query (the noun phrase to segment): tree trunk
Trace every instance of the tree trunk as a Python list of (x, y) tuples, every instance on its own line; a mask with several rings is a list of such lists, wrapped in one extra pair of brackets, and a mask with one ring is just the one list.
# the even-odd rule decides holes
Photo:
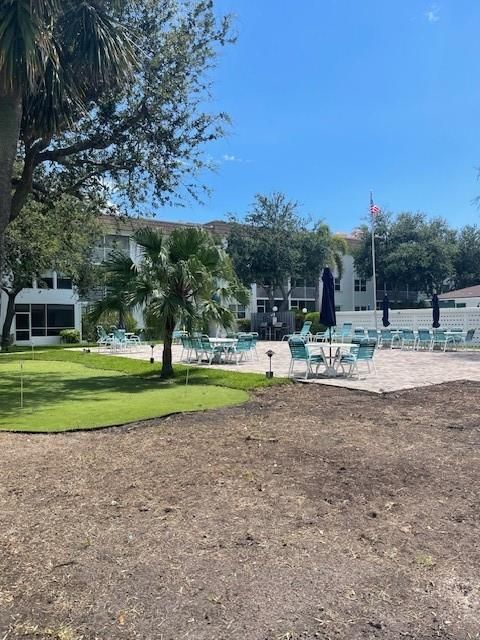
[(172, 351), (173, 333), (175, 326), (175, 322), (169, 319), (166, 323), (164, 335), (164, 340), (162, 360), (162, 364), (161, 377), (164, 378), (172, 377), (174, 373), (172, 363)]
[(5, 258), (4, 251), (4, 233), (10, 221), (11, 216), (13, 168), (16, 156), (18, 142), (20, 133), (20, 129), (22, 110), (22, 102), (20, 94), (10, 94), (8, 95), (0, 95), (0, 273), (2, 272)]
[(10, 344), (10, 333), (12, 324), (15, 314), (15, 301), (17, 294), (18, 296), (19, 291), (15, 291), (11, 292), (7, 292), (8, 298), (7, 309), (3, 325), (1, 336), (1, 341), (0, 346), (2, 351), (8, 351)]

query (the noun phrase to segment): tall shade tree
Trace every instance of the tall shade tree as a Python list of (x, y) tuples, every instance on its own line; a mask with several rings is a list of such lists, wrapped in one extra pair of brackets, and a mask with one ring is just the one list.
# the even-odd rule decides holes
[(239, 276), (246, 285), (256, 283), (265, 290), (273, 307), (276, 289), (282, 293), (282, 309), (288, 309), (288, 301), (291, 291), (288, 286), (289, 279), (306, 278), (314, 278), (318, 280), (321, 269), (328, 264), (336, 268), (340, 275), (342, 267), (341, 257), (346, 251), (345, 241), (332, 235), (327, 225), (320, 223), (311, 228), (300, 214), (298, 202), (290, 201), (283, 193), (275, 193), (266, 196), (258, 194), (250, 211), (243, 220), (235, 217), (231, 217), (231, 229), (228, 239), (228, 251), (232, 258), (234, 266)]
[[(123, 295), (131, 307), (142, 307), (154, 319), (163, 338), (162, 377), (173, 376), (172, 355), (172, 337), (176, 325), (185, 326), (191, 330), (211, 320), (225, 327), (233, 326), (235, 318), (228, 305), (237, 303), (248, 304), (248, 293), (239, 281), (233, 269), (230, 259), (221, 245), (217, 244), (211, 235), (203, 229), (193, 228), (180, 228), (167, 235), (155, 230), (145, 228), (140, 230), (133, 236), (142, 253), (142, 260), (138, 265), (122, 252), (115, 252), (104, 267), (114, 280), (120, 273), (122, 278), (127, 274)], [(116, 290), (113, 295), (117, 297), (120, 292)]]
[(456, 288), (462, 288), (480, 284), (480, 227), (473, 225), (468, 225), (459, 230), (457, 237), (457, 249), (454, 261), (454, 272), (453, 283)]
[[(210, 162), (204, 154), (205, 144), (224, 134), (227, 116), (207, 108), (212, 93), (208, 72), (215, 62), (218, 48), (231, 40), (229, 19), (217, 17), (212, 0), (0, 0), (0, 241), (7, 225), (20, 213), (29, 192), (42, 197), (67, 193), (81, 198), (100, 189), (114, 191), (116, 201), (134, 208), (147, 198), (162, 203), (203, 196), (199, 175)], [(36, 175), (42, 166), (46, 167), (51, 178), (48, 195)], [(21, 168), (20, 175), (12, 175), (15, 153)]]
[[(74, 128), (78, 120), (84, 117), (98, 98), (123, 86), (131, 74), (134, 57), (134, 51), (129, 36), (117, 20), (117, 13), (127, 2), (99, 0), (0, 0), (0, 266), (3, 261), (3, 235), (8, 224), (18, 216), (32, 188), (35, 168), (41, 161), (40, 156), (60, 133)], [(14, 182), (14, 165), (17, 153), (22, 162), (21, 176)]]
[[(378, 286), (395, 291), (410, 290), (421, 292), (429, 296), (436, 291), (441, 291), (448, 288), (448, 281), (453, 275), (453, 263), (456, 253), (456, 232), (447, 225), (446, 221), (440, 218), (429, 219), (425, 214), (404, 212), (395, 216), (389, 212), (380, 214), (376, 220), (375, 236), (376, 250), (376, 266)], [(360, 228), (359, 237), (360, 243), (354, 251), (355, 269), (361, 278), (372, 278), (371, 247), (371, 229), (366, 226)]]
[(96, 203), (82, 202), (64, 195), (56, 204), (41, 204), (29, 198), (23, 211), (7, 229), (5, 240), (5, 258), (3, 271), (0, 275), (0, 289), (7, 295), (7, 306), (1, 333), (1, 350), (7, 350), (9, 345), (10, 331), (15, 312), (15, 301), (21, 291), (32, 286), (32, 281), (36, 280), (39, 287), (45, 286), (43, 276), (49, 269), (55, 269), (71, 278), (75, 287), (79, 282), (85, 268), (89, 263), (92, 244), (99, 231), (96, 214), (97, 208)]

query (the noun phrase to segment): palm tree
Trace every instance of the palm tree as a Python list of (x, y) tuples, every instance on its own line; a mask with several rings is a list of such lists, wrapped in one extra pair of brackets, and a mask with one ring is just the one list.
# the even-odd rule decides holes
[[(3, 262), (2, 255), (3, 234), (8, 224), (18, 213), (31, 186), (36, 155), (49, 145), (53, 136), (87, 112), (88, 103), (102, 92), (106, 92), (118, 86), (130, 75), (134, 59), (133, 46), (128, 36), (115, 19), (116, 11), (129, 0), (0, 0), (0, 268)], [(22, 188), (12, 195), (12, 182), (14, 175), (14, 164), (19, 144), (23, 145), (26, 159), (22, 168)]]
[(101, 267), (101, 272), (103, 272), (106, 294), (102, 299), (95, 302), (89, 312), (89, 319), (95, 323), (99, 321), (102, 316), (111, 312), (118, 314), (118, 327), (121, 328), (125, 326), (125, 321), (129, 313), (131, 306), (131, 302), (132, 286), (135, 273), (135, 266), (130, 257), (125, 253), (119, 250), (113, 252)]
[(189, 330), (203, 326), (207, 321), (213, 321), (227, 328), (234, 324), (234, 316), (228, 305), (232, 303), (248, 304), (248, 291), (240, 283), (233, 269), (230, 259), (223, 248), (217, 244), (207, 231), (194, 227), (176, 229), (168, 236), (158, 231), (147, 228), (141, 229), (133, 236), (143, 254), (142, 262), (137, 265), (126, 255), (114, 254), (105, 268), (115, 277), (116, 273), (128, 274), (124, 297), (131, 307), (142, 306), (155, 321), (163, 337), (162, 377), (173, 376), (172, 357), (172, 344), (173, 332), (176, 325), (183, 325)]

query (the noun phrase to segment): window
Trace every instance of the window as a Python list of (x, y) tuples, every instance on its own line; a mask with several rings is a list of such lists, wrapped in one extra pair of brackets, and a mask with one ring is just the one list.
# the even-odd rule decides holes
[[(260, 313), (272, 313), (272, 308), (268, 299), (263, 299), (259, 298), (258, 300), (257, 298), (257, 312)], [(274, 306), (276, 306), (279, 310), (281, 307), (281, 305), (283, 301), (279, 299), (275, 299), (274, 302)]]
[(57, 275), (57, 289), (72, 289), (72, 279), (64, 276)]
[(355, 311), (365, 311), (367, 310), (367, 306), (355, 306)]
[(46, 336), (46, 305), (37, 305), (31, 304), (31, 333), (32, 337)]
[(74, 305), (47, 305), (47, 336), (55, 336), (59, 335), (60, 331), (64, 329), (70, 329), (74, 328)]
[(235, 304), (231, 304), (229, 307), (230, 309), (235, 315), (237, 319), (244, 319), (246, 316), (246, 307), (243, 305)]
[(315, 310), (315, 301), (313, 300), (304, 300), (292, 299), (291, 302), (290, 308), (292, 309), (296, 309), (301, 310), (304, 308), (306, 308), (308, 312), (316, 311)]
[(40, 276), (37, 280), (37, 286), (40, 288), (54, 289), (54, 281), (52, 276)]
[(340, 305), (336, 305), (335, 307), (335, 311), (338, 312), (342, 311), (341, 310), (341, 306)]
[(339, 277), (335, 277), (334, 281), (335, 285), (335, 291), (341, 291), (341, 280)]
[(355, 279), (354, 282), (354, 288), (355, 292), (365, 292), (366, 290), (366, 280), (364, 279)]
[(257, 299), (257, 312), (260, 313), (265, 313), (267, 308), (268, 300), (262, 299)]
[[(30, 339), (30, 313), (19, 312), (21, 313), (16, 313), (15, 320), (15, 336), (17, 341), (28, 340)], [(30, 305), (16, 305), (16, 307), (27, 307)]]
[(58, 336), (62, 329), (74, 329), (74, 305), (17, 304), (15, 307), (15, 317), (16, 341), (25, 341), (33, 337)]

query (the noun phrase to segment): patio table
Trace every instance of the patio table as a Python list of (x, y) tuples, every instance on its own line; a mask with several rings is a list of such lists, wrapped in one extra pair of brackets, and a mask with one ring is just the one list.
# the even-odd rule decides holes
[[(210, 344), (215, 347), (224, 347), (223, 353), (227, 353), (229, 347), (231, 347), (237, 344), (238, 340), (235, 338), (210, 337), (209, 340)], [(221, 359), (221, 353), (219, 352), (212, 361), (215, 363), (220, 363)]]
[(315, 343), (309, 343), (307, 347), (311, 352), (320, 351), (325, 358), (329, 363), (323, 375), (330, 377), (336, 377), (337, 373), (332, 363), (332, 351), (334, 352), (333, 359), (334, 363), (339, 353), (343, 349), (349, 351), (354, 346), (359, 346), (353, 343), (331, 342), (333, 343), (325, 342), (317, 342)]

